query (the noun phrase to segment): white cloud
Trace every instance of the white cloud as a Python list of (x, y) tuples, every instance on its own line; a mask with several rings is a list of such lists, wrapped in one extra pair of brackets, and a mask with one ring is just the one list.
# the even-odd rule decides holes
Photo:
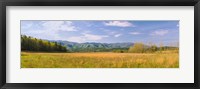
[(66, 40), (66, 38), (62, 37), (64, 36), (59, 34), (63, 31), (68, 32), (77, 31), (77, 27), (73, 26), (72, 22), (70, 21), (42, 21), (37, 24), (31, 24), (35, 27), (38, 25), (38, 27), (36, 28), (27, 28), (27, 29), (31, 29), (24, 32), (25, 33), (28, 35), (39, 38), (43, 39), (56, 40)]
[(135, 26), (131, 23), (127, 21), (108, 21), (110, 22), (106, 22), (103, 24), (107, 26), (111, 26), (124, 27), (133, 27)]
[(118, 32), (114, 31), (111, 31), (107, 33), (110, 35), (114, 35)]
[(99, 35), (87, 34), (82, 34), (84, 35), (84, 39), (85, 38), (88, 40), (93, 40), (91, 41), (100, 40), (105, 37), (109, 37), (105, 35)]
[(83, 33), (82, 36), (76, 36), (67, 38), (68, 41), (76, 42), (80, 43), (87, 42), (91, 42), (100, 40), (106, 37), (109, 37), (106, 35), (99, 35), (89, 34)]
[(71, 21), (43, 21), (42, 25), (45, 30), (58, 31), (77, 31), (75, 26), (73, 26)]
[(70, 37), (66, 40), (68, 41), (75, 42), (82, 43), (86, 40), (82, 38), (84, 37), (78, 36), (74, 37)]
[(166, 30), (157, 30), (153, 32), (149, 35), (157, 35), (161, 36), (165, 35), (170, 31)]
[(114, 37), (118, 37), (122, 35), (122, 34), (116, 31), (106, 30), (108, 29), (104, 30), (104, 33), (105, 31), (107, 35)]
[(132, 32), (128, 34), (137, 35), (142, 34), (139, 32)]
[(20, 26), (24, 29), (28, 29), (32, 27), (33, 25), (33, 23), (31, 22), (27, 22), (25, 23), (24, 23)]
[(122, 35), (123, 34), (118, 34), (114, 35), (114, 37), (118, 37)]

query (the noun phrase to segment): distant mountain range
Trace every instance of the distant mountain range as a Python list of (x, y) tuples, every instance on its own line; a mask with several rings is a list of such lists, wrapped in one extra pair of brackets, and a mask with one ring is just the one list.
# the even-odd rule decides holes
[(100, 51), (98, 52), (105, 51), (112, 51), (114, 49), (122, 49), (127, 50), (129, 47), (134, 45), (134, 43), (127, 42), (125, 43), (97, 43), (93, 42), (79, 43), (67, 41), (55, 40), (51, 40), (51, 42), (54, 42), (61, 43), (61, 45), (66, 46), (69, 51), (76, 52), (87, 52), (85, 51), (90, 52), (96, 52)]

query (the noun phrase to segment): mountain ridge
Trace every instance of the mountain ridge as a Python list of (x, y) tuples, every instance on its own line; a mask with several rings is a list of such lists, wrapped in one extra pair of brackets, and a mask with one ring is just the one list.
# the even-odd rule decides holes
[(62, 45), (67, 47), (67, 49), (73, 52), (81, 52), (90, 51), (95, 52), (108, 51), (112, 51), (114, 49), (127, 50), (129, 47), (134, 45), (134, 43), (128, 42), (122, 42), (110, 43), (106, 43), (90, 42), (86, 42), (82, 43), (74, 42), (67, 41), (57, 40), (50, 40), (48, 41), (60, 43)]

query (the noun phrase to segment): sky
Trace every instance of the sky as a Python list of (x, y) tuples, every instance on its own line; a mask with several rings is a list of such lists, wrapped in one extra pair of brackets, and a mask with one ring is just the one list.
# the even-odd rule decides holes
[(75, 42), (82, 43), (88, 42), (105, 43), (117, 43), (128, 42), (137, 43), (135, 42), (149, 43), (167, 45), (180, 42), (179, 41), (179, 21), (177, 20), (160, 20), (156, 21), (140, 20), (51, 20), (22, 20), (21, 23), (21, 34), (41, 39), (50, 40), (59, 40)]

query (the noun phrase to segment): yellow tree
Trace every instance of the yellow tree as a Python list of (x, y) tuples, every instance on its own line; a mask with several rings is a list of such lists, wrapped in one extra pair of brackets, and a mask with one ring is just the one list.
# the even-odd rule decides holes
[(144, 53), (145, 51), (145, 45), (142, 43), (135, 43), (134, 45), (129, 48), (129, 52), (134, 53)]

